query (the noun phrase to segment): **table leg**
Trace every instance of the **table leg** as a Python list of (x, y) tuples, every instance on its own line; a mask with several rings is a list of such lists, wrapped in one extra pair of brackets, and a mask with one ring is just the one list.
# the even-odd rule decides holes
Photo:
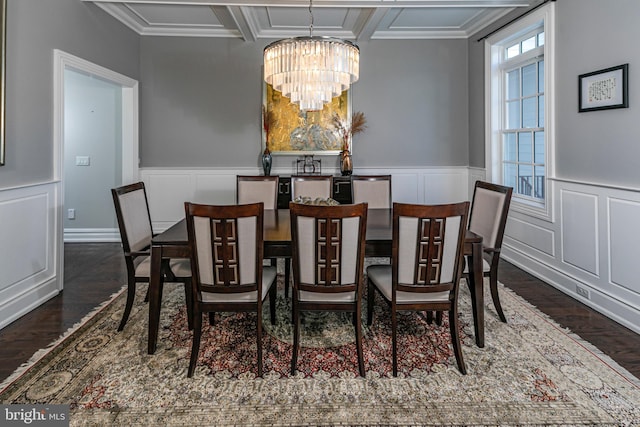
[(472, 308), (474, 320), (474, 329), (477, 347), (484, 348), (484, 301), (483, 282), (482, 247), (482, 243), (472, 243), (472, 254), (469, 258), (470, 268), (469, 278), (472, 303)]
[(148, 354), (154, 354), (156, 349), (159, 325), (161, 300), (162, 272), (162, 247), (158, 246), (152, 246), (151, 251), (150, 281), (149, 286), (149, 302), (148, 347)]

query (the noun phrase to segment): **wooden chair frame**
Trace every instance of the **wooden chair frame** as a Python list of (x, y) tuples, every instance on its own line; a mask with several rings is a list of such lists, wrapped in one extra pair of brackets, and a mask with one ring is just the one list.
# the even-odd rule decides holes
[[(305, 311), (340, 311), (353, 313), (353, 320), (355, 331), (359, 372), (361, 376), (365, 375), (362, 345), (362, 327), (361, 323), (364, 258), (367, 217), (367, 207), (366, 203), (351, 205), (323, 206), (298, 204), (291, 202), (290, 207), (292, 242), (294, 286), (292, 292), (292, 311), (294, 330), (294, 340), (291, 367), (291, 374), (294, 375), (297, 369), (298, 352), (300, 340), (300, 312)], [(300, 244), (315, 244), (315, 257), (317, 261), (321, 255), (318, 248), (318, 238), (317, 233), (318, 227), (334, 222), (338, 222), (342, 232), (342, 221), (347, 218), (359, 218), (355, 272), (355, 283), (342, 284), (341, 277), (333, 277), (333, 284), (323, 283), (316, 267), (314, 283), (302, 283), (301, 278), (301, 255), (299, 249)], [(298, 221), (299, 217), (310, 218), (314, 219), (314, 228), (316, 236), (313, 242), (302, 242)], [(322, 300), (321, 295), (334, 295), (348, 292), (355, 292), (355, 297), (353, 301), (339, 301), (329, 298)], [(312, 300), (300, 300), (301, 292), (316, 293)], [(340, 249), (338, 253), (342, 254), (342, 233), (337, 238), (340, 242)]]
[[(123, 315), (120, 323), (118, 327), (118, 331), (122, 331), (128, 321), (135, 297), (137, 283), (150, 283), (150, 275), (141, 276), (136, 274), (136, 266), (145, 258), (150, 258), (150, 246), (153, 235), (148, 200), (144, 183), (142, 182), (135, 183), (111, 189), (112, 196), (115, 208), (124, 254), (127, 271), (127, 298)], [(130, 242), (129, 234), (126, 228), (126, 221), (121, 202), (121, 197), (136, 191), (142, 191), (146, 208), (146, 225), (149, 231), (148, 240), (145, 242), (144, 247), (133, 249), (132, 248), (134, 242)], [(162, 293), (162, 283), (167, 282), (179, 282), (184, 284), (189, 329), (193, 328), (192, 318), (191, 277), (177, 277), (172, 271), (169, 260), (163, 260), (162, 265), (161, 280), (162, 278), (160, 293)], [(145, 300), (148, 301), (148, 294)]]
[[(256, 335), (257, 349), (257, 369), (259, 378), (263, 373), (262, 328), (263, 286), (263, 232), (263, 203), (219, 206), (196, 204), (185, 202), (185, 211), (188, 237), (191, 255), (194, 310), (194, 330), (188, 377), (192, 377), (196, 367), (201, 338), (202, 326), (202, 317), (203, 313), (228, 312), (255, 312), (257, 319)], [(224, 249), (232, 238), (226, 225), (240, 218), (256, 217), (256, 232), (255, 275), (254, 280), (247, 284), (233, 283), (238, 277), (227, 273), (229, 265), (239, 260), (237, 250), (220, 250), (216, 252), (212, 247), (211, 253), (221, 255), (213, 259), (221, 261), (223, 266), (221, 276), (213, 285), (203, 284), (200, 274), (200, 266), (201, 260), (197, 253), (196, 217), (212, 220), (220, 220), (221, 224), (219, 238)], [(205, 301), (202, 293), (221, 294), (242, 294), (249, 292), (256, 292), (256, 301)], [(275, 324), (275, 312), (277, 285), (277, 280), (274, 272), (273, 281), (269, 283), (270, 315), (271, 324)]]
[[(483, 235), (483, 257), (488, 262), (489, 268), (483, 271), (483, 277), (488, 277), (490, 280), (490, 289), (493, 302), (500, 320), (506, 324), (507, 320), (502, 308), (499, 298), (498, 289), (498, 267), (500, 259), (501, 248), (508, 215), (513, 188), (482, 181), (476, 181), (474, 188), (474, 192), (469, 221), (469, 229), (477, 234)], [(491, 230), (495, 232), (495, 241), (492, 246), (488, 242), (488, 237), (480, 229), (474, 229), (474, 215), (478, 215), (476, 199), (479, 189), (496, 192), (504, 195), (504, 199), (496, 229)], [(472, 294), (474, 289), (473, 275), (465, 272), (463, 276), (466, 280)]]
[[(465, 228), (467, 223), (469, 208), (469, 202), (441, 205), (422, 205), (393, 203), (393, 228), (391, 265), (369, 266), (367, 270), (368, 274), (367, 324), (371, 326), (373, 319), (373, 310), (376, 291), (380, 294), (390, 307), (392, 327), (392, 352), (393, 376), (397, 376), (398, 369), (397, 346), (397, 311), (434, 311), (439, 312), (448, 311), (452, 345), (460, 373), (467, 374), (462, 352), (458, 326), (458, 310), (457, 305), (459, 284), (463, 268)], [(400, 217), (418, 218), (418, 224), (422, 220), (440, 220), (452, 217), (460, 217), (459, 232), (456, 244), (456, 251), (451, 282), (441, 283), (419, 283), (417, 267), (414, 272), (413, 284), (399, 284), (400, 224)], [(402, 303), (397, 301), (397, 292), (421, 294), (426, 294), (438, 292), (448, 292), (448, 300), (416, 301)], [(391, 299), (387, 299), (375, 283), (374, 269), (387, 269), (391, 267)], [(431, 254), (433, 243), (431, 237), (427, 243), (428, 249), (416, 250), (416, 259), (413, 264), (418, 265), (418, 257), (421, 251)]]

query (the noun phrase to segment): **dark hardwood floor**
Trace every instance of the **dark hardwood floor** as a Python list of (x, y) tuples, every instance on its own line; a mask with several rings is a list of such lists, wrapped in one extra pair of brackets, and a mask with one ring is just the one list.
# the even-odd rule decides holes
[[(125, 282), (126, 272), (120, 243), (75, 243), (65, 245), (64, 291), (38, 308), (27, 314), (0, 331), (0, 382), (7, 377), (39, 349), (44, 348), (115, 292), (121, 288)], [(636, 350), (640, 348), (640, 335), (603, 316), (509, 263), (502, 261), (499, 274), (499, 280), (561, 325), (570, 329), (603, 351), (640, 379), (640, 359)]]

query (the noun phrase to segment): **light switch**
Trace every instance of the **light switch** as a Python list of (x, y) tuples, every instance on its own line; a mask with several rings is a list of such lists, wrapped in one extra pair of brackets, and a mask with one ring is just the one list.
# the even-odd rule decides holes
[(76, 166), (89, 166), (90, 164), (90, 157), (88, 156), (76, 156)]

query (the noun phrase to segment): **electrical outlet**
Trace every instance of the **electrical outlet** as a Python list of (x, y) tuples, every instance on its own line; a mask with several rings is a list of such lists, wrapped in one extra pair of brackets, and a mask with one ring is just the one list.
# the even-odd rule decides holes
[(72, 220), (75, 219), (75, 209), (68, 209), (68, 213), (67, 218)]
[(590, 295), (588, 290), (579, 286), (576, 286), (576, 290), (577, 294), (587, 299), (590, 299)]

